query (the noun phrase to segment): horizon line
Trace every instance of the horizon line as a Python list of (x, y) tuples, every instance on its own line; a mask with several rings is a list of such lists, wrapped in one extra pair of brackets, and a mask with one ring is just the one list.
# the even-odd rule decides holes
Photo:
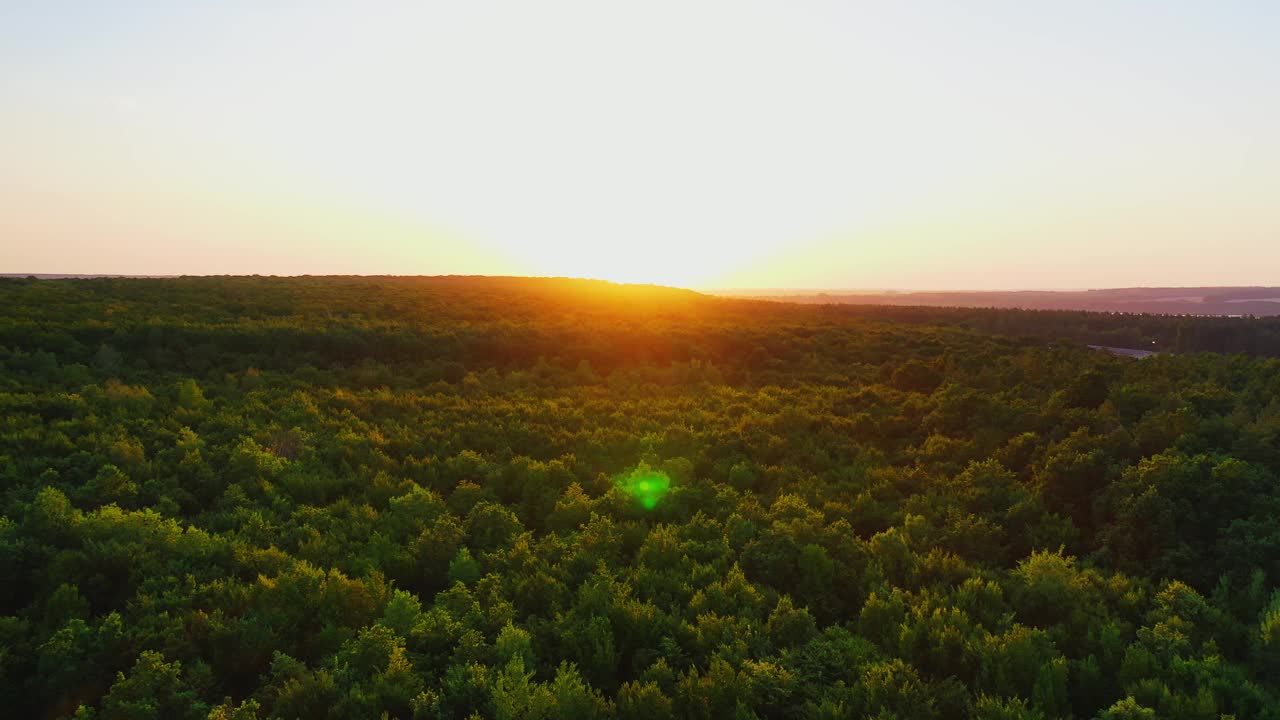
[(674, 285), (652, 282), (621, 282), (604, 278), (556, 275), (512, 275), (471, 273), (415, 274), (393, 273), (300, 273), (287, 274), (269, 273), (167, 273), (159, 274), (103, 273), (1, 272), (0, 278), (20, 279), (32, 278), (52, 280), (63, 279), (148, 279), (261, 277), (266, 278), (324, 278), (328, 277), (399, 278), (441, 278), (452, 277), (548, 279), (563, 279), (607, 282), (619, 285), (643, 285), (688, 290), (706, 294), (719, 295), (746, 293), (761, 293), (774, 296), (857, 295), (898, 294), (1001, 293), (1078, 293), (1113, 290), (1259, 289), (1280, 288), (1276, 286), (1254, 284), (1248, 285), (1131, 285), (1068, 287), (1048, 287), (944, 288), (934, 289), (890, 287), (884, 288), (846, 287), (724, 286)]

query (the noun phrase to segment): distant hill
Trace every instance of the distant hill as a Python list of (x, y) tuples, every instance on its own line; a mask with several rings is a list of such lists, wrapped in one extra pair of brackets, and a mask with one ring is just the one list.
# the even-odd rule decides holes
[(70, 274), (48, 273), (0, 273), (0, 278), (25, 278), (48, 279), (88, 279), (111, 278), (166, 278), (179, 277), (175, 275), (146, 275), (124, 274)]
[(1280, 287), (1185, 287), (1181, 288), (1126, 288), (1073, 291), (958, 291), (936, 292), (862, 292), (839, 291), (735, 290), (713, 291), (717, 295), (766, 299), (798, 303), (921, 306), (1016, 308), (1046, 310), (1077, 310), (1174, 315), (1223, 316), (1280, 316)]

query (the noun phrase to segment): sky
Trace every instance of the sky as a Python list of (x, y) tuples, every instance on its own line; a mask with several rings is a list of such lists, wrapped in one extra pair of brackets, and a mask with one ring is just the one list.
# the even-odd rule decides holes
[(697, 287), (997, 289), (1280, 284), (1280, 3), (1232, 1), (918, 2), (697, 1), (240, 2), (242, 1), (0, 2), (0, 272), (160, 274), (493, 274), (574, 276)]

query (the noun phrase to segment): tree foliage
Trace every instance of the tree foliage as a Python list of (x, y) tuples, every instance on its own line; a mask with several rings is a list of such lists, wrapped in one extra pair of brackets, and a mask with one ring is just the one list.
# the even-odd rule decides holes
[[(1065, 343), (1092, 332), (1165, 332), (1166, 320), (1019, 311), (804, 306), (725, 300), (660, 288), (513, 278), (179, 278), (163, 280), (0, 281), (0, 698), (6, 715), (41, 718), (809, 718), (1280, 718), (1280, 360), (1184, 352), (1131, 361)], [(1242, 322), (1184, 319), (1181, 344), (1192, 350), (1217, 337), (1232, 350)]]

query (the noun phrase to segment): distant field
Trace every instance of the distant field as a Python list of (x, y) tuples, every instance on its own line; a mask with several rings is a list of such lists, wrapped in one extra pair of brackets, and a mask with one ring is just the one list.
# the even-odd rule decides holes
[(801, 303), (1015, 308), (1051, 310), (1087, 310), (1091, 311), (1203, 316), (1280, 316), (1280, 287), (1195, 287), (1191, 288), (1128, 288), (1068, 291), (959, 291), (937, 292), (866, 292), (835, 290), (826, 291), (733, 289), (709, 291), (720, 296), (758, 298)]

